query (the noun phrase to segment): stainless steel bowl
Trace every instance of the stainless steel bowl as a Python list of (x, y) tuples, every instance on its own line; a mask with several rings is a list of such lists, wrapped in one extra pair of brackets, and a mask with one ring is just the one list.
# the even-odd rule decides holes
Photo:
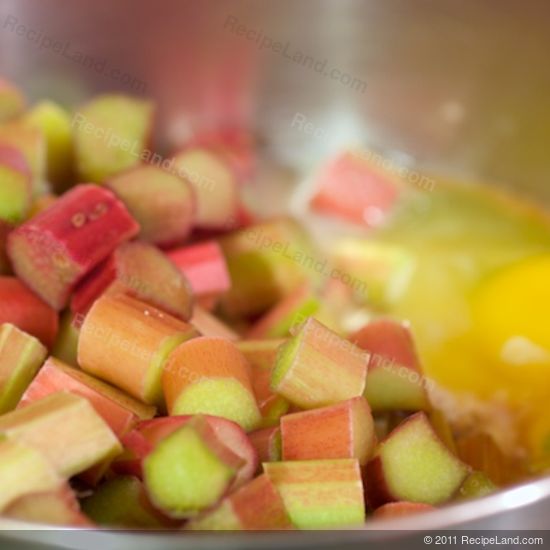
[[(449, 0), (280, 0), (276, 2), (192, 0), (118, 0), (115, 4), (93, 0), (0, 0), (0, 72), (20, 83), (33, 98), (49, 96), (73, 106), (94, 93), (116, 89), (156, 98), (160, 106), (159, 124), (165, 150), (199, 127), (214, 127), (220, 124), (248, 126), (262, 136), (266, 154), (277, 162), (301, 171), (343, 145), (362, 143), (387, 153), (405, 155), (420, 167), (496, 181), (546, 201), (550, 198), (548, 145), (550, 141), (550, 67), (548, 63), (550, 4), (544, 0), (491, 0), (459, 3)], [(8, 531), (3, 536), (48, 542), (66, 547), (154, 548), (277, 547), (353, 547), (380, 540), (402, 546), (408, 529), (475, 528), (546, 528), (550, 510), (550, 479), (543, 479), (467, 504), (457, 505), (407, 520), (369, 524), (364, 530), (320, 533), (193, 535), (106, 533), (43, 531)], [(15, 528), (28, 529), (32, 526), (16, 524)]]

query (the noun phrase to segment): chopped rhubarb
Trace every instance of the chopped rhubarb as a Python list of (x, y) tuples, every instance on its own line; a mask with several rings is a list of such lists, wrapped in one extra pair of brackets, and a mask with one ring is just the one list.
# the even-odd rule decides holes
[(284, 339), (272, 339), (270, 340), (245, 340), (237, 342), (237, 347), (243, 354), (248, 361), (251, 367), (251, 376), (252, 384), (255, 396), (262, 415), (262, 426), (266, 427), (278, 424), (279, 418), (287, 412), (289, 408), (289, 402), (282, 396), (274, 392), (271, 386), (271, 381), (279, 349), (285, 341)]
[(193, 189), (187, 181), (176, 174), (156, 166), (148, 165), (142, 165), (119, 174), (109, 179), (107, 184), (125, 204), (132, 215), (138, 222), (141, 228), (139, 236), (144, 241), (164, 246), (168, 246), (182, 242), (190, 233), (195, 220), (195, 194)]
[(94, 185), (79, 185), (64, 195), (49, 208), (17, 228), (8, 236), (8, 253), (15, 272), (24, 282), (53, 308), (59, 310), (67, 305), (71, 292), (79, 281), (114, 250), (117, 246), (135, 235), (139, 228), (122, 203), (112, 192)]
[(374, 450), (375, 440), (373, 418), (367, 401), (362, 397), (358, 397), (327, 407), (285, 415), (281, 419), (282, 456), (283, 460), (300, 460), (346, 458), (357, 458), (361, 466), (365, 464)]
[(55, 490), (62, 486), (63, 482), (51, 464), (41, 452), (31, 446), (18, 441), (11, 440), (0, 434), (0, 488), (0, 513), (3, 513), (6, 507), (24, 495), (46, 491)]
[(294, 528), (278, 490), (269, 478), (264, 473), (227, 497), (214, 509), (192, 520), (184, 527), (188, 530), (290, 530)]
[(319, 262), (301, 226), (296, 222), (288, 218), (282, 218), (241, 229), (221, 238), (220, 243), (226, 259), (232, 283), (230, 290), (223, 295), (222, 302), (223, 309), (231, 316), (249, 316), (262, 313), (277, 303), (293, 290), (307, 282), (318, 278), (319, 274), (315, 268)]
[(106, 383), (80, 370), (69, 366), (54, 358), (50, 357), (39, 372), (25, 392), (18, 406), (20, 408), (43, 398), (50, 394), (65, 390), (88, 399), (96, 411), (110, 427), (119, 438), (141, 420), (152, 418), (156, 412), (154, 407), (145, 405)]
[(371, 322), (350, 337), (351, 341), (371, 354), (368, 369), (368, 381), (365, 392), (365, 396), (374, 411), (395, 410), (427, 410), (430, 406), (427, 397), (425, 387), (426, 383), (419, 362), (410, 330), (407, 326), (388, 319), (379, 319)]
[(203, 147), (225, 158), (228, 163), (231, 167), (239, 182), (245, 182), (251, 179), (255, 173), (256, 167), (255, 140), (250, 131), (243, 129), (230, 127), (211, 131), (204, 131), (197, 134), (191, 139), (190, 147)]
[[(118, 460), (117, 469), (123, 471), (132, 472), (141, 477), (141, 463), (160, 441), (184, 425), (194, 417), (189, 415), (158, 418), (141, 422), (132, 433), (122, 439), (129, 454), (126, 459)], [(233, 453), (242, 458), (242, 465), (238, 470), (230, 488), (232, 490), (241, 486), (252, 478), (258, 467), (258, 457), (254, 447), (248, 439), (245, 432), (236, 423), (221, 417), (204, 415), (204, 418), (224, 445), (228, 447)], [(136, 461), (140, 462), (139, 466)]]
[(168, 410), (171, 415), (194, 414), (207, 414), (224, 417), (235, 422), (248, 431), (257, 427), (260, 421), (260, 415), (253, 392), (249, 375), (249, 366), (243, 355), (230, 341), (219, 338), (200, 337), (181, 344), (170, 354), (163, 373), (162, 382)]
[(278, 338), (288, 336), (291, 328), (295, 323), (296, 317), (306, 318), (310, 316), (314, 316), (318, 311), (320, 307), (319, 299), (315, 296), (307, 283), (297, 288), (284, 298), (257, 321), (247, 333), (247, 338), (253, 339), (268, 338)]
[(162, 529), (178, 526), (175, 522), (165, 516), (151, 504), (141, 480), (131, 476), (120, 476), (104, 482), (92, 495), (82, 499), (82, 508), (85, 514), (100, 526), (115, 528)]
[(218, 318), (210, 313), (199, 305), (195, 305), (193, 309), (193, 315), (190, 322), (203, 336), (221, 338), (233, 341), (239, 340), (240, 336), (226, 324)]
[(77, 175), (82, 181), (100, 182), (139, 163), (148, 152), (147, 147), (152, 129), (154, 106), (151, 102), (120, 94), (107, 94), (96, 97), (81, 107), (75, 114), (72, 122), (74, 134), (75, 160)]
[(458, 499), (466, 499), (479, 498), (490, 494), (494, 492), (498, 489), (496, 485), (482, 472), (476, 471), (472, 471), (465, 480), (459, 490)]
[(59, 392), (48, 396), (27, 406), (8, 413), (0, 417), (0, 433), (12, 440), (18, 441), (37, 449), (46, 456), (61, 476), (70, 477), (109, 457), (113, 457), (121, 451), (120, 443), (111, 430), (86, 399), (68, 392)]
[(347, 152), (330, 161), (328, 165), (323, 168), (316, 181), (316, 187), (317, 191), (311, 202), (313, 208), (320, 212), (341, 218), (354, 223), (375, 227), (382, 223), (398, 198), (399, 192), (399, 184), (391, 174), (383, 171), (373, 163), (368, 161), (367, 156), (357, 153)]
[(48, 181), (52, 183), (56, 191), (64, 191), (70, 183), (73, 170), (73, 148), (71, 122), (71, 117), (69, 112), (59, 105), (51, 101), (41, 101), (32, 108), (24, 117), (25, 121), (40, 130), (44, 136), (46, 145), (47, 173)]
[(0, 325), (0, 415), (15, 408), (21, 397), (47, 356), (47, 349), (34, 337), (20, 330), (12, 324), (6, 323)]
[(190, 283), (195, 295), (203, 297), (217, 296), (226, 291), (231, 287), (231, 283), (224, 255), (219, 244), (215, 241), (204, 242), (180, 248), (173, 249), (168, 252), (168, 256), (183, 273)]
[(21, 521), (68, 527), (83, 527), (90, 528), (95, 526), (80, 510), (80, 506), (74, 493), (68, 485), (64, 485), (56, 490), (26, 494), (13, 501), (2, 513), (3, 516)]
[(226, 493), (243, 461), (221, 442), (214, 430), (204, 417), (196, 416), (188, 421), (181, 427), (160, 441), (153, 451), (146, 457), (143, 465), (145, 486), (153, 504), (171, 517), (178, 518), (192, 517), (204, 509), (213, 505)]
[(293, 525), (301, 529), (334, 529), (346, 527), (358, 527), (365, 522), (365, 511), (361, 473), (358, 461), (354, 459), (288, 461), (263, 464), (264, 471), (280, 493)]
[(46, 145), (44, 137), (40, 130), (24, 121), (20, 120), (15, 120), (0, 126), (0, 144), (17, 149), (24, 158), (31, 174), (31, 187), (33, 196), (37, 196), (48, 188), (45, 184), (46, 178)]
[(32, 194), (32, 176), (26, 160), (22, 153), (17, 149), (13, 147), (0, 144), (0, 221), (11, 223), (15, 223), (20, 222), (25, 219), (31, 204)]
[(184, 320), (188, 320), (191, 316), (193, 301), (192, 291), (186, 278), (166, 256), (163, 252), (154, 246), (143, 242), (134, 241), (120, 245), (108, 259), (93, 270), (76, 288), (71, 301), (71, 310), (76, 314), (85, 314), (98, 297), (106, 291), (113, 294), (124, 293), (150, 304)]
[(161, 406), (164, 402), (161, 385), (161, 377), (166, 359), (177, 346), (198, 334), (192, 326), (152, 306), (123, 294), (113, 296), (105, 295), (96, 301), (87, 315), (81, 328), (78, 346), (78, 361), (83, 370), (113, 384), (146, 403)]
[(304, 409), (311, 409), (337, 403), (364, 394), (369, 354), (341, 337), (313, 318), (308, 318), (295, 332), (294, 336), (280, 348), (271, 383), (272, 389), (286, 398), (292, 403)]
[(49, 348), (53, 345), (59, 326), (58, 313), (37, 296), (15, 277), (0, 277), (0, 323), (10, 323), (39, 339), (43, 344)]
[(223, 158), (205, 149), (200, 148), (186, 149), (173, 157), (173, 171), (190, 183), (195, 193), (196, 203), (195, 224), (200, 228), (215, 229), (227, 227), (228, 221), (235, 217), (238, 207), (238, 192), (236, 179), (232, 171)]
[(19, 89), (12, 83), (0, 77), (0, 123), (4, 123), (6, 121), (14, 118), (21, 114), (24, 111), (26, 104), (25, 98)]
[(367, 480), (366, 485), (368, 501), (371, 506), (376, 508), (389, 502), (408, 501), (434, 505), (440, 504), (450, 499), (460, 487), (469, 473), (469, 468), (450, 452), (438, 438), (424, 413), (419, 412), (405, 420), (380, 443), (366, 469)]
[(250, 441), (258, 453), (259, 460), (261, 463), (266, 462), (276, 462), (281, 460), (282, 455), (281, 432), (279, 426), (271, 426), (273, 427), (264, 428), (254, 431), (249, 434)]

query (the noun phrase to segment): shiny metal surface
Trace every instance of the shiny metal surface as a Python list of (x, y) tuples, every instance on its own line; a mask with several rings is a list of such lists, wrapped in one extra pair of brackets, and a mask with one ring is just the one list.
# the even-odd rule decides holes
[[(0, 0), (0, 72), (20, 83), (33, 98), (49, 96), (73, 106), (96, 92), (118, 89), (154, 97), (160, 105), (159, 122), (160, 147), (167, 150), (195, 128), (221, 125), (247, 125), (261, 136), (268, 154), (278, 161), (300, 169), (307, 167), (341, 145), (358, 144), (411, 156), (420, 167), (494, 180), (545, 199), (550, 199), (550, 3), (544, 0), (497, 0), (455, 2), (450, 0), (296, 0), (262, 1), (120, 0), (111, 3), (94, 0)], [(456, 506), (387, 527), (434, 529), (449, 526), (488, 528), (545, 528), (550, 514), (550, 480), (546, 479), (467, 505)], [(173, 539), (170, 535), (72, 534), (53, 532), (56, 544), (79, 548), (96, 546), (144, 548), (215, 548), (223, 541), (224, 548), (335, 546), (361, 546), (374, 535), (369, 530), (326, 534), (260, 534)], [(309, 132), (296, 125), (296, 116), (303, 116), (312, 125)], [(41, 530), (37, 539), (44, 541), (50, 536)]]

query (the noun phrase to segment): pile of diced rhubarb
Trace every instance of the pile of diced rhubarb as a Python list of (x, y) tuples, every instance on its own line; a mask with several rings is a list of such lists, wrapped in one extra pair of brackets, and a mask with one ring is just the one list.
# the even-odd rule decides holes
[[(198, 530), (327, 529), (362, 526), (368, 518), (389, 518), (428, 510), (453, 500), (485, 494), (495, 489), (482, 459), (490, 445), (482, 438), (457, 441), (441, 413), (429, 405), (429, 383), (421, 370), (409, 329), (402, 321), (375, 317), (351, 333), (345, 320), (363, 308), (342, 278), (324, 277), (302, 258), (315, 257), (315, 248), (297, 221), (286, 218), (256, 220), (244, 207), (240, 192), (254, 170), (252, 141), (235, 130), (198, 134), (167, 158), (149, 154), (153, 109), (151, 102), (119, 95), (97, 97), (72, 114), (50, 101), (28, 108), (16, 87), (0, 80), (0, 514), (6, 518), (57, 525)], [(328, 169), (314, 202), (324, 212), (362, 220), (365, 209), (390, 209), (397, 191), (362, 161), (346, 156)], [(352, 166), (351, 186), (364, 178), (368, 192), (346, 195), (346, 170)]]

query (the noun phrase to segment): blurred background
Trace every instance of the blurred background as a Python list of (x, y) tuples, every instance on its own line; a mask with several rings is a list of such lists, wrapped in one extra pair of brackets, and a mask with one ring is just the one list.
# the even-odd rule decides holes
[[(184, 140), (194, 128), (236, 125), (255, 129), (271, 155), (294, 167), (306, 167), (341, 146), (359, 142), (386, 153), (397, 152), (411, 157), (421, 167), (498, 181), (550, 197), (548, 151), (550, 140), (550, 32), (550, 4), (544, 0), (497, 0), (456, 2), (436, 0), (357, 0), (281, 0), (277, 2), (240, 1), (128, 0), (106, 3), (89, 0), (1, 0), (0, 5), (0, 72), (19, 83), (34, 98), (48, 96), (72, 106), (96, 92), (116, 89), (156, 98), (160, 106), (161, 150)], [(307, 132), (292, 124), (298, 112), (319, 132)]]

